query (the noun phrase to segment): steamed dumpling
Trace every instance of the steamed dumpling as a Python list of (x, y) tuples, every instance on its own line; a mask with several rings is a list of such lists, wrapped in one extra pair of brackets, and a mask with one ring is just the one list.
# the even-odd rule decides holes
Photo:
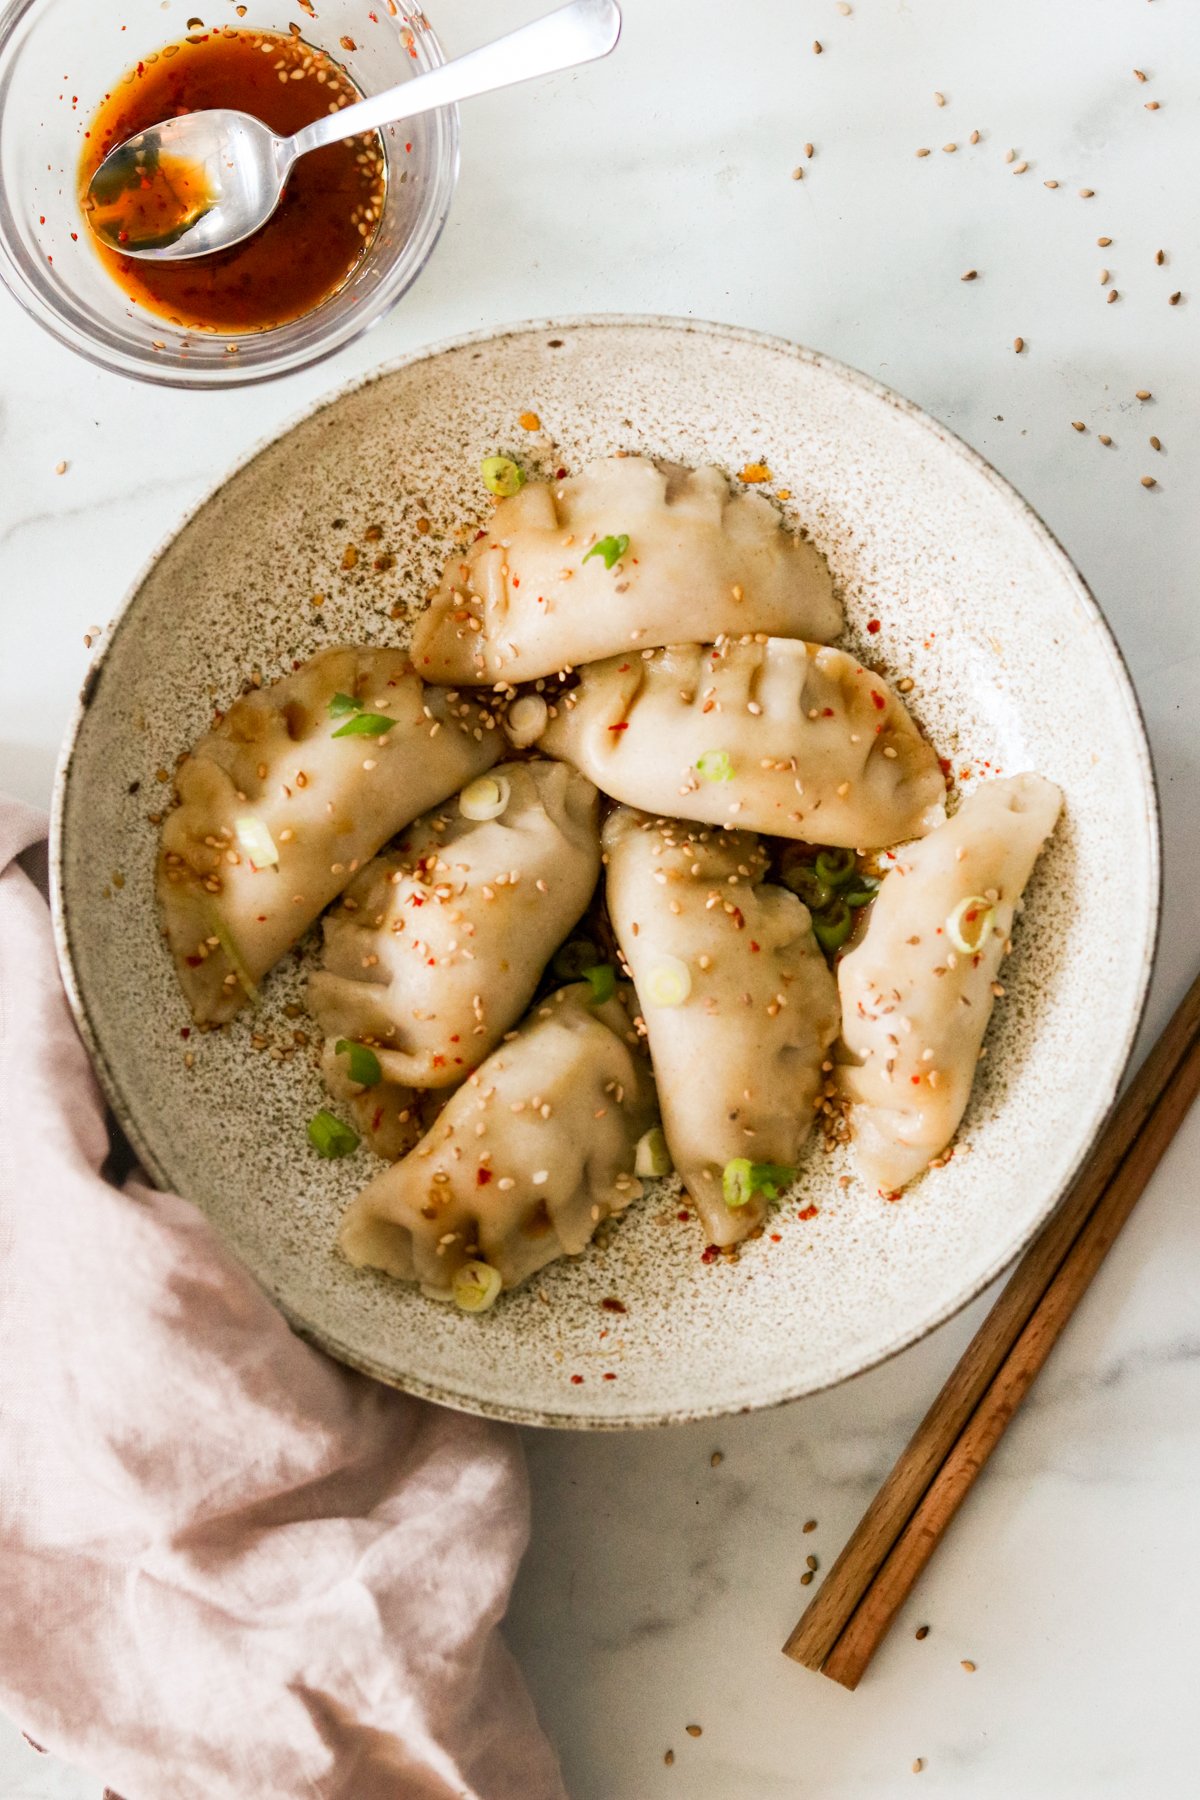
[[(327, 648), (290, 676), (238, 699), (178, 767), (175, 784), (180, 804), (163, 822), (156, 886), (181, 987), (198, 1023), (225, 1022), (364, 863), (400, 828), (495, 763), (504, 743), (490, 716), (474, 702), (422, 684), (405, 653), (392, 649)], [(368, 726), (379, 717), (375, 733), (336, 735), (357, 720)]]
[(725, 1203), (722, 1174), (731, 1162), (782, 1165), (771, 1185), (785, 1186), (811, 1125), (822, 1088), (821, 1064), (839, 1029), (836, 985), (812, 931), (810, 912), (793, 894), (764, 880), (767, 860), (755, 835), (655, 820), (621, 807), (606, 821), (607, 902), (622, 954), (633, 975), (655, 1068), (664, 1133), (674, 1162), (699, 1210), (710, 1242), (723, 1245), (738, 1241), (762, 1221), (766, 1208), (760, 1191), (733, 1208)]
[[(551, 484), (531, 483), (498, 505), (485, 533), (448, 563), (432, 606), (415, 628), (415, 666), (430, 680), (463, 683), (524, 682), (624, 650), (750, 630), (822, 641), (837, 634), (843, 624), (826, 563), (811, 544), (784, 529), (776, 511), (761, 495), (731, 492), (717, 468), (665, 471), (642, 457), (613, 458), (593, 463), (575, 477)], [(601, 540), (628, 537), (628, 548), (609, 570), (602, 554), (587, 554)]]
[(331, 1045), (342, 1039), (374, 1047), (385, 1083), (424, 1088), (456, 1085), (491, 1052), (529, 1005), (548, 961), (589, 903), (599, 873), (598, 796), (593, 783), (562, 763), (534, 761), (501, 765), (466, 790), (468, 811), (505, 804), (495, 817), (473, 820), (462, 813), (460, 796), (411, 826), (399, 847), (376, 858), (359, 873), (325, 923), (324, 967), (308, 983), (308, 1005)]
[(655, 1120), (652, 1077), (620, 993), (598, 1004), (587, 984), (556, 990), (450, 1099), (433, 1129), (415, 1151), (375, 1178), (350, 1206), (340, 1232), (340, 1247), (353, 1264), (378, 1268), (399, 1279), (419, 1281), (432, 1296), (449, 1297), (456, 1272), (469, 1260), (498, 1271), (504, 1288), (514, 1287), (549, 1262), (584, 1250), (602, 1220), (622, 1210), (642, 1190), (633, 1173), (637, 1141)]
[(357, 1131), (376, 1155), (392, 1163), (413, 1148), (435, 1120), (445, 1097), (445, 1090), (419, 1090), (383, 1079), (371, 1085), (353, 1080), (347, 1055), (336, 1053), (337, 1038), (327, 1038), (321, 1053), (321, 1071), (331, 1097), (350, 1113)]
[(922, 834), (941, 818), (944, 783), (935, 753), (888, 684), (841, 650), (776, 638), (761, 641), (742, 639), (717, 645), (676, 644), (647, 655), (616, 656), (582, 669), (579, 685), (559, 698), (538, 743), (541, 749), (582, 769), (606, 794), (649, 811), (842, 847), (879, 848)]
[(993, 988), (1012, 926), (1014, 910), (1062, 806), (1059, 788), (1034, 773), (985, 783), (966, 799), (951, 819), (919, 843), (905, 847), (874, 901), (863, 940), (842, 958), (838, 971), (845, 1046), (857, 1064), (840, 1070), (841, 1085), (850, 1101), (855, 1158), (864, 1176), (884, 1192), (896, 1191), (922, 1171), (948, 1146), (966, 1107), (994, 998)]

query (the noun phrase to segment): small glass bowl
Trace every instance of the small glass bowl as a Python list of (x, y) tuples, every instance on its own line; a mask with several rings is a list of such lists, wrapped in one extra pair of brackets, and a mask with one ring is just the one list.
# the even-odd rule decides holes
[[(97, 257), (79, 205), (77, 175), (83, 136), (106, 92), (138, 61), (185, 36), (199, 16), (206, 26), (287, 32), (299, 15), (286, 0), (107, 0), (11, 0), (0, 12), (0, 275), (27, 312), (61, 342), (104, 368), (141, 380), (188, 388), (228, 388), (291, 373), (331, 355), (376, 323), (411, 286), (433, 251), (449, 210), (458, 171), (459, 129), (457, 110), (451, 107), (383, 130), (388, 176), (383, 218), (365, 256), (339, 290), (302, 318), (260, 332), (232, 334), (182, 329), (130, 302)], [(302, 34), (340, 62), (363, 93), (370, 95), (443, 63), (443, 52), (423, 13), (405, 0), (301, 0)]]

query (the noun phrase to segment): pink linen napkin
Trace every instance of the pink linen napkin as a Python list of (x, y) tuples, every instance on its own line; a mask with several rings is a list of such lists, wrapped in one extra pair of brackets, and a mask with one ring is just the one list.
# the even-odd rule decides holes
[(528, 1501), (518, 1441), (512, 1430), (424, 1405), (340, 1367), (298, 1340), (190, 1204), (132, 1181), (118, 1190), (98, 1174), (108, 1150), (102, 1103), (59, 982), (46, 905), (15, 857), (45, 835), (40, 816), (0, 799), (0, 1705), (38, 1742), (138, 1800), (566, 1800), (521, 1678), (497, 1630), (528, 1533)]

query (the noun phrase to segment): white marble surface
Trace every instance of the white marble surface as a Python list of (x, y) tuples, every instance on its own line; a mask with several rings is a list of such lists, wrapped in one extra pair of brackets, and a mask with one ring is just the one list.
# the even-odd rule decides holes
[[(1199, 251), (1196, 247), (1200, 12), (1195, 0), (855, 0), (848, 17), (830, 0), (626, 0), (626, 39), (609, 64), (468, 110), (461, 186), (447, 234), (421, 284), (388, 322), (332, 365), (263, 390), (193, 397), (126, 386), (71, 360), (0, 295), (0, 782), (45, 801), (64, 716), (87, 662), (83, 631), (107, 619), (150, 550), (235, 457), (341, 380), (425, 341), (496, 321), (585, 309), (688, 313), (770, 329), (836, 354), (915, 398), (981, 450), (1028, 495), (1082, 566), (1123, 643), (1147, 713), (1162, 788), (1169, 900), (1148, 1028), (1161, 1024), (1197, 961), (1200, 816), (1194, 691), (1200, 679)], [(805, 1553), (829, 1562), (980, 1315), (979, 1306), (895, 1363), (847, 1387), (771, 1415), (630, 1438), (528, 1434), (535, 1531), (509, 1625), (577, 1800), (848, 1800), (907, 1792), (914, 1757), (926, 1759), (918, 1791), (978, 1800), (1190, 1797), (1198, 1787), (1194, 1542), (1200, 1459), (1200, 1339), (1193, 1272), (1200, 1256), (1200, 1116), (1186, 1129), (868, 1678), (853, 1697), (784, 1661), (778, 1648), (799, 1607)], [(99, 1785), (53, 1764), (0, 1724), (2, 1800), (99, 1800)], [(452, 50), (542, 8), (440, 0), (430, 9)], [(1009, 145), (1031, 166), (1018, 178), (1002, 158)], [(1121, 297), (1106, 305), (1102, 266)]]

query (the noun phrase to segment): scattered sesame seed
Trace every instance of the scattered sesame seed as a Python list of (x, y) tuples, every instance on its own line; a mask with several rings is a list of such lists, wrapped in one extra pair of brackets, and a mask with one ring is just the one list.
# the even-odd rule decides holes
[(1147, 78), (1146, 74), (1139, 69), (1135, 68), (1133, 72), (1135, 78), (1138, 82), (1142, 83), (1146, 82)]
[(1161, 442), (1157, 436), (1152, 435), (1149, 439), (1150, 446), (1157, 452), (1162, 450)]
[(938, 107), (944, 107), (946, 103), (945, 95), (939, 91), (935, 91), (933, 96), (935, 103)]
[(805, 157), (811, 159), (814, 154), (814, 145), (810, 142), (806, 142), (804, 149)]
[(942, 148), (945, 153), (954, 153), (957, 149), (957, 143), (952, 142), (943, 145)]
[(1178, 305), (1182, 297), (1181, 291), (1175, 291), (1169, 298), (1168, 304), (1172, 306)]
[(912, 1773), (918, 1773), (922, 1772), (925, 1766), (924, 1759), (920, 1757), (916, 1757), (911, 1766)]
[(1023, 353), (1025, 346), (1025, 341), (1022, 336), (1017, 336), (1013, 341), (1013, 349), (1018, 354)]
[(980, 134), (978, 130), (973, 130), (970, 135), (970, 139), (969, 140), (972, 145), (978, 144), (980, 140)]
[(1146, 103), (1145, 104), (1145, 110), (1160, 110), (1160, 103), (1156, 101), (1151, 101)]
[(1114, 288), (1109, 291), (1107, 298), (1107, 303), (1111, 304), (1118, 300), (1118, 291)]
[(1099, 282), (1101, 286), (1105, 286), (1109, 283), (1110, 277), (1110, 271), (1106, 268), (1100, 271), (1099, 276)]
[(1098, 246), (1103, 247), (1107, 247), (1111, 245), (1113, 241), (1111, 237), (1107, 236), (1102, 236), (1097, 239)]
[(809, 1571), (815, 1571), (819, 1566), (817, 1556), (809, 1554), (806, 1559), (806, 1566)]
[(1081, 433), (1086, 430), (1086, 426), (1084, 422), (1076, 420), (1077, 421), (1072, 421), (1072, 428), (1077, 432)]
[(675, 1754), (673, 1749), (668, 1748), (664, 1754), (663, 1762), (668, 1767), (673, 1765), (675, 1761)]
[(1009, 164), (1014, 163), (1016, 152), (1010, 148), (1005, 154), (1004, 161)]
[(974, 1661), (967, 1659), (963, 1659), (960, 1665), (965, 1672), (975, 1672), (977, 1667)]
[(930, 1628), (926, 1623), (916, 1628), (915, 1637), (918, 1641), (922, 1641), (928, 1636)]
[(1110, 446), (1113, 440), (1112, 440), (1111, 436), (1105, 433), (1100, 433), (1098, 441), (1105, 446)]
[(698, 1724), (692, 1724), (685, 1725), (685, 1729), (688, 1735), (694, 1738), (699, 1738), (702, 1734), (702, 1727)]
[(710, 1466), (714, 1468), (718, 1467), (724, 1460), (722, 1451), (714, 1450), (710, 1457)]
[(809, 1533), (817, 1529), (817, 1519), (810, 1519), (804, 1523), (802, 1529), (805, 1534)]
[(1094, 197), (1095, 191), (1089, 188), (1081, 188), (1079, 191), (1079, 197), (1084, 198), (1089, 198)]
[(62, 475), (67, 471), (69, 464), (64, 460), (57, 462), (54, 472), (58, 476)]
[(1150, 400), (1152, 396), (1150, 390), (1136, 390), (1135, 397), (1140, 401), (1144, 402)]
[(802, 166), (795, 166), (791, 173), (791, 178), (795, 181), (799, 181), (803, 179), (804, 172)]
[(1156, 251), (1154, 260), (1157, 265), (1161, 266), (1165, 260), (1165, 253), (1161, 248)]
[(812, 46), (813, 53), (818, 55), (822, 53), (823, 46), (820, 42), (815, 40)]
[(961, 281), (966, 282), (977, 280), (978, 272), (972, 269), (967, 271), (960, 277)]
[(805, 1586), (810, 1585), (814, 1578), (812, 1570), (806, 1570), (800, 1577), (800, 1585)]
[(930, 149), (926, 147), (916, 149), (915, 155), (919, 158), (928, 157), (931, 153)]
[(1153, 488), (1157, 485), (1155, 477), (1148, 475), (1141, 476), (1141, 485), (1148, 489)]
[(1015, 165), (1012, 172), (1018, 175), (1027, 171), (1029, 165), (1027, 161), (1023, 160)]
[(1049, 179), (1044, 182), (1044, 187), (1051, 189), (1057, 189), (1059, 185), (1057, 180)]

